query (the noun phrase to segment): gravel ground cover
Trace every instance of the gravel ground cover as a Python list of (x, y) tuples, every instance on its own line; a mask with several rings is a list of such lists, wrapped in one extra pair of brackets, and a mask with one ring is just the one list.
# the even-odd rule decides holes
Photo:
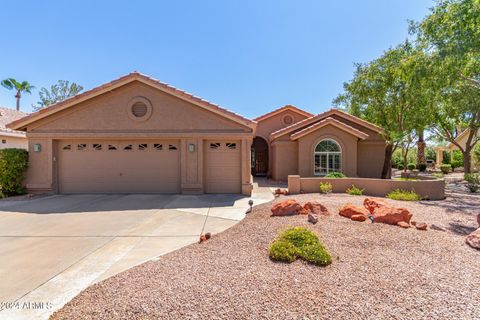
[[(332, 214), (321, 218), (316, 225), (308, 224), (306, 216), (270, 217), (270, 204), (259, 205), (239, 224), (201, 244), (194, 244), (124, 272), (88, 288), (52, 316), (53, 319), (480, 319), (480, 252), (465, 245), (465, 234), (477, 227), (475, 214), (479, 213), (479, 198), (465, 198), (461, 196), (443, 201), (411, 203), (389, 200), (393, 205), (406, 207), (412, 212), (414, 221), (442, 224), (448, 231), (405, 229), (396, 226), (355, 222), (337, 215), (338, 208), (347, 201), (360, 206), (365, 197), (342, 195), (324, 195), (307, 194), (278, 198), (275, 202), (292, 197), (303, 203), (310, 200), (321, 201)], [(298, 260), (290, 264), (271, 262), (268, 257), (268, 248), (278, 231), (289, 226), (306, 226), (315, 232), (332, 255), (333, 263), (326, 267), (317, 267)]]

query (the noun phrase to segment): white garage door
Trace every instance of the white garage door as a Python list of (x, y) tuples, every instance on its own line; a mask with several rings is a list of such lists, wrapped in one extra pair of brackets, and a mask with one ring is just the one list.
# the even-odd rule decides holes
[(178, 141), (82, 141), (59, 141), (58, 173), (59, 181), (59, 192), (64, 193), (180, 193), (180, 153)]
[(205, 146), (205, 184), (207, 193), (241, 193), (241, 154), (240, 141), (206, 141)]

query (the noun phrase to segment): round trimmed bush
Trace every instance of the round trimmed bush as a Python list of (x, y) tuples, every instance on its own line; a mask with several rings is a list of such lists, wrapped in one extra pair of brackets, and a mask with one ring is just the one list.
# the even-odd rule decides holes
[(407, 165), (407, 169), (411, 171), (414, 171), (412, 170), (416, 169), (416, 165), (413, 163), (408, 163)]
[(421, 172), (425, 172), (427, 168), (427, 165), (424, 163), (419, 163), (421, 164), (417, 164), (417, 169)]
[(404, 165), (402, 164), (400, 164), (396, 167), (400, 170), (404, 170)]
[(449, 164), (443, 164), (440, 166), (440, 170), (441, 170), (443, 174), (447, 174), (451, 172), (452, 170), (452, 166)]

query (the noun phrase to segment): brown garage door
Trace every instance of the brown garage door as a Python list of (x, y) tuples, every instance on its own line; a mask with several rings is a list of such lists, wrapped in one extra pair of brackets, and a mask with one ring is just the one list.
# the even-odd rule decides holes
[(180, 153), (178, 141), (79, 141), (59, 141), (58, 173), (59, 181), (59, 192), (64, 193), (180, 193)]
[(206, 141), (205, 146), (205, 183), (207, 193), (241, 193), (241, 154), (240, 141)]

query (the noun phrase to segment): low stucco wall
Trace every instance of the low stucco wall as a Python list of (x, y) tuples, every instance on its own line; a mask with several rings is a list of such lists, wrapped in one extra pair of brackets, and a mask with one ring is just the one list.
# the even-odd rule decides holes
[(288, 175), (288, 189), (290, 194), (309, 193), (315, 193), (319, 192), (319, 186), (321, 182), (328, 182), (332, 184), (333, 193), (345, 193), (345, 190), (353, 185), (364, 190), (364, 195), (378, 196), (383, 197), (395, 189), (412, 190), (424, 197), (431, 200), (440, 200), (445, 198), (445, 181), (442, 179), (420, 180), (398, 180), (382, 179), (360, 178), (329, 178), (311, 177), (303, 178), (297, 175)]

